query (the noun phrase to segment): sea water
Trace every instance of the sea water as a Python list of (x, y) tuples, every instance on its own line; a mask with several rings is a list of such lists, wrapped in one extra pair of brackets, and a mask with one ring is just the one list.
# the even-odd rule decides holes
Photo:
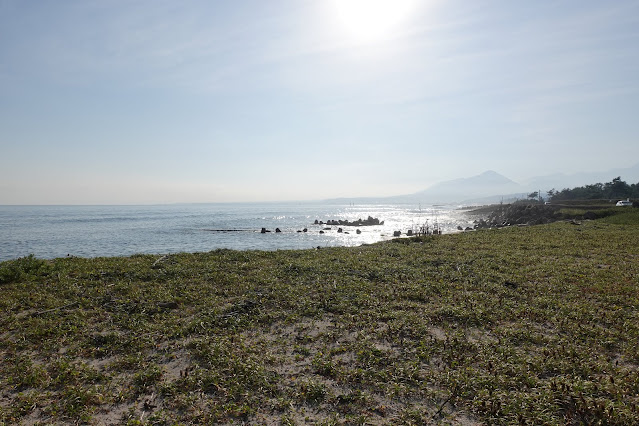
[[(470, 218), (453, 206), (429, 206), (382, 204), (335, 204), (316, 202), (282, 203), (181, 204), (177, 205), (113, 206), (0, 206), (0, 261), (18, 258), (32, 254), (39, 258), (51, 259), (70, 255), (84, 257), (123, 256), (141, 253), (162, 254), (181, 252), (205, 252), (220, 248), (243, 250), (264, 250), (299, 249), (334, 246), (354, 246), (376, 242), (393, 237), (394, 231), (401, 231), (404, 236), (409, 229), (416, 230), (426, 225), (431, 231), (435, 226), (447, 233), (469, 225)], [(357, 235), (355, 226), (316, 225), (315, 221), (366, 219), (370, 216), (380, 219), (385, 224), (359, 227), (361, 233)], [(272, 231), (264, 234), (260, 232), (262, 228)]]

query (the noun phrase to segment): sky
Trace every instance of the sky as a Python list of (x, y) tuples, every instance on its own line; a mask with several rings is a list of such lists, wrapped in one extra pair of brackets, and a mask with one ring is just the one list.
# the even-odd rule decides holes
[(494, 170), (518, 182), (536, 176), (629, 167), (639, 162), (639, 1), (543, 0), (532, 2), (501, 0), (180, 0), (0, 0), (0, 204), (129, 204), (303, 200), (408, 194), (437, 183)]

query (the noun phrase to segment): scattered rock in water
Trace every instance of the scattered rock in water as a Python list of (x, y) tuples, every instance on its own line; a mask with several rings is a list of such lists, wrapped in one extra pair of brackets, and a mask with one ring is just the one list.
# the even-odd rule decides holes
[(487, 228), (489, 227), (488, 223), (483, 219), (479, 219), (479, 220), (474, 221), (474, 229), (478, 229)]

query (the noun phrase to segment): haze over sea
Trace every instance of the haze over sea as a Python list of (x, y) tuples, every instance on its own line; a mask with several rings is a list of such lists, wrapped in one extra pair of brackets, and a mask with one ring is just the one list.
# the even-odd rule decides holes
[[(123, 256), (141, 253), (150, 254), (162, 254), (180, 252), (204, 252), (221, 248), (244, 250), (264, 250), (297, 249), (334, 246), (354, 246), (380, 241), (391, 237), (396, 230), (416, 229), (427, 223), (431, 229), (436, 225), (445, 233), (455, 231), (459, 225), (466, 227), (470, 222), (456, 206), (430, 206), (391, 204), (334, 204), (317, 202), (243, 203), (124, 206), (0, 206), (0, 261), (18, 258), (32, 254), (40, 258), (55, 258), (69, 255), (82, 257)], [(384, 221), (384, 225), (360, 227), (362, 234), (356, 234), (356, 227), (342, 226), (344, 233), (338, 233), (336, 226), (313, 225), (315, 221), (366, 219), (369, 215)], [(265, 234), (259, 233), (263, 227), (273, 232)], [(322, 234), (318, 231), (331, 227)], [(306, 228), (308, 232), (297, 232)], [(274, 232), (277, 227), (282, 233)]]

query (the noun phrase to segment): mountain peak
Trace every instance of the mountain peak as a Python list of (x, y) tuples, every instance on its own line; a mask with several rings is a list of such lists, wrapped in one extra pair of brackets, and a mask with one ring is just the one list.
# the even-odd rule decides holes
[(492, 170), (488, 170), (480, 174), (466, 178), (462, 178), (438, 183), (423, 191), (417, 194), (435, 200), (460, 200), (496, 195), (504, 195), (522, 192), (522, 188), (519, 184), (504, 176)]
[(482, 180), (489, 181), (493, 183), (499, 182), (508, 183), (516, 183), (508, 178), (492, 170), (487, 170), (479, 175), (466, 179), (471, 180)]

